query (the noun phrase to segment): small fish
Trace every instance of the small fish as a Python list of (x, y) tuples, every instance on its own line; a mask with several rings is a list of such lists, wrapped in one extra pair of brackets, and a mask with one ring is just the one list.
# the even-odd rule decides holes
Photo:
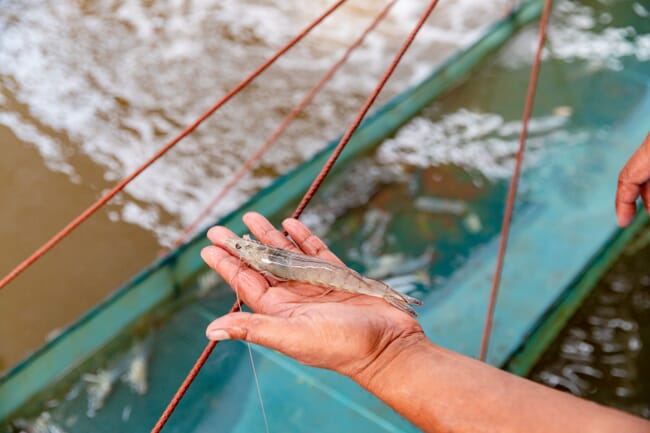
[(230, 238), (225, 240), (224, 244), (230, 252), (240, 257), (246, 264), (263, 273), (269, 274), (276, 279), (287, 281), (291, 280), (308, 283), (329, 289), (362, 294), (382, 298), (390, 304), (413, 317), (417, 317), (417, 313), (409, 305), (423, 305), (420, 300), (401, 293), (380, 281), (365, 277), (358, 273), (342, 265), (336, 264), (322, 259), (268, 246), (246, 238)]
[(137, 342), (128, 352), (115, 362), (110, 365), (110, 368), (100, 369), (94, 374), (87, 373), (82, 376), (83, 381), (87, 383), (88, 406), (86, 414), (90, 417), (94, 417), (99, 410), (102, 409), (106, 401), (114, 389), (117, 383), (120, 379), (129, 385), (133, 391), (141, 395), (146, 394), (147, 389), (148, 360), (151, 349), (152, 339), (151, 335), (144, 340)]
[(559, 117), (570, 117), (573, 113), (573, 108), (569, 106), (556, 106), (552, 111), (553, 115)]
[(117, 381), (122, 373), (123, 372), (115, 369), (111, 370), (100, 369), (94, 374), (87, 373), (82, 376), (83, 380), (88, 383), (87, 389), (88, 401), (87, 415), (91, 418), (95, 416), (98, 410), (102, 408), (106, 400), (112, 391), (114, 385)]
[(148, 373), (148, 359), (150, 351), (151, 341), (150, 338), (136, 344), (130, 352), (130, 359), (126, 370), (122, 377), (123, 381), (129, 384), (129, 385), (133, 391), (140, 395), (146, 394), (148, 389), (147, 379)]
[(52, 418), (49, 412), (42, 412), (38, 417), (31, 421), (20, 418), (9, 422), (9, 431), (13, 433), (65, 433), (62, 428), (52, 421)]
[(413, 258), (406, 258), (402, 253), (390, 254), (386, 254), (374, 259), (364, 260), (367, 270), (367, 276), (370, 278), (383, 280), (387, 277), (415, 273), (430, 265), (434, 255), (434, 250), (428, 247), (419, 257)]

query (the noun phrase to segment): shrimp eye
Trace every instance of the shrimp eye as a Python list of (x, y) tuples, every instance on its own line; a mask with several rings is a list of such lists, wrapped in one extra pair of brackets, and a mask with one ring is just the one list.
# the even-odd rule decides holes
[(235, 248), (239, 250), (240, 248), (241, 250), (241, 245), (238, 243), (236, 243), (235, 246)]

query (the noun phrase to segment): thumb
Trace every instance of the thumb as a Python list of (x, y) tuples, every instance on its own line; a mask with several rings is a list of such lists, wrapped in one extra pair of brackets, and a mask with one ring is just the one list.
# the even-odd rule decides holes
[(206, 335), (208, 339), (218, 341), (233, 339), (242, 340), (257, 344), (277, 350), (282, 350), (284, 344), (286, 344), (286, 338), (287, 330), (289, 325), (287, 319), (268, 315), (244, 312), (234, 312), (221, 317), (213, 321), (206, 329)]

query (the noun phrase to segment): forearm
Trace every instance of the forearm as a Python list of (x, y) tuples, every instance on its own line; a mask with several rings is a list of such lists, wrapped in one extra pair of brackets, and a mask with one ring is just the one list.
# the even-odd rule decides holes
[(510, 374), (475, 360), (441, 348), (422, 337), (409, 341), (397, 342), (388, 347), (367, 369), (352, 378), (426, 432), (572, 432), (650, 432), (650, 422), (578, 398), (543, 386)]

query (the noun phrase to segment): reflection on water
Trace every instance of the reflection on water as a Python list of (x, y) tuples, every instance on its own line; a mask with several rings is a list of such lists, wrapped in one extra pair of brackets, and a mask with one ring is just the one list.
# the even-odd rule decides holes
[(650, 226), (627, 248), (625, 253), (602, 280), (535, 368), (530, 377), (535, 381), (617, 408), (650, 418), (650, 270), (647, 265), (650, 258)]

